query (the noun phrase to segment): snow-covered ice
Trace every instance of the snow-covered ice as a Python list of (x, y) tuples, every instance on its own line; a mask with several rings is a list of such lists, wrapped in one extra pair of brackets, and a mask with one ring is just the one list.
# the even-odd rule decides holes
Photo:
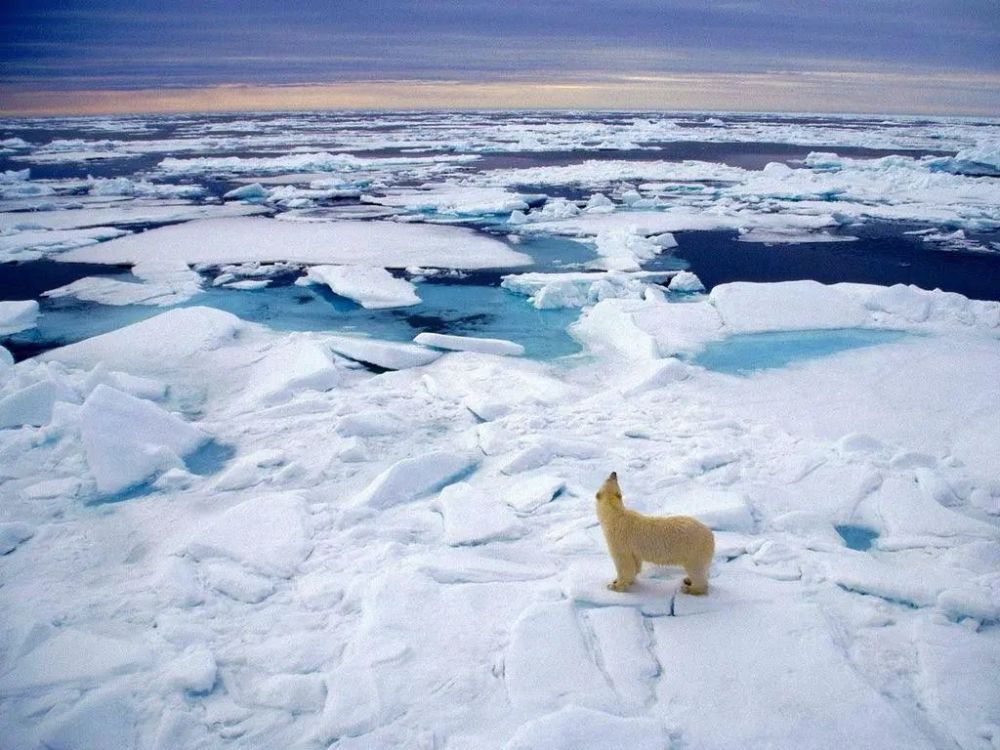
[(348, 266), (318, 265), (309, 267), (305, 280), (310, 283), (325, 284), (334, 293), (352, 300), (367, 309), (402, 307), (419, 304), (420, 300), (413, 284), (406, 280), (394, 276), (383, 268), (360, 266)]
[(39, 312), (39, 306), (36, 300), (23, 300), (21, 301), (0, 301), (0, 335), (6, 335), (19, 332), (35, 326)]
[(514, 342), (504, 340), (439, 334), (424, 332), (416, 336), (414, 341), (419, 344), (430, 347), (452, 351), (465, 351), (489, 354), (518, 356), (524, 354), (524, 347)]
[(441, 356), (442, 352), (416, 345), (375, 340), (359, 337), (338, 336), (327, 340), (333, 351), (349, 359), (389, 370), (397, 370), (423, 366), (432, 362)]
[[(452, 268), (500, 268), (527, 265), (530, 259), (497, 241), (462, 228), (382, 222), (341, 221), (310, 224), (278, 221), (262, 218), (208, 219), (160, 228), (60, 255), (59, 260), (98, 263), (135, 263), (156, 258), (167, 258), (193, 264), (198, 263), (215, 264), (257, 261), (286, 261), (311, 264), (349, 264), (383, 268), (403, 268), (416, 265)], [(203, 236), (212, 236), (212, 243), (202, 242)]]
[(103, 385), (98, 385), (83, 404), (80, 413), (80, 430), (88, 465), (95, 478), (99, 491), (111, 494), (131, 488), (160, 471), (181, 466), (183, 458), (209, 439), (203, 432), (150, 402)]

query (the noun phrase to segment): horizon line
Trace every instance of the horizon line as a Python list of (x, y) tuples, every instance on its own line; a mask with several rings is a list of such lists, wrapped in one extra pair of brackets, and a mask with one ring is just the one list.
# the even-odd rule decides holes
[(483, 81), (394, 79), (324, 83), (262, 84), (223, 84), (193, 87), (118, 89), (29, 90), (16, 86), (0, 86), (0, 117), (60, 116), (330, 111), (553, 111), (557, 110), (719, 112), (970, 117), (996, 117), (1000, 111), (1000, 74), (882, 74), (808, 71), (767, 73), (685, 73), (650, 75), (639, 73), (587, 80), (575, 79)]

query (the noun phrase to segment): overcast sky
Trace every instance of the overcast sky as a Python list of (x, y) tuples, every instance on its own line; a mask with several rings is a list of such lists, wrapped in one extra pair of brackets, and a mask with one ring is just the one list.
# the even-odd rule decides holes
[[(332, 105), (379, 106), (449, 106), (531, 106), (600, 106), (732, 109), (821, 109), (833, 111), (904, 111), (908, 102), (915, 112), (1000, 114), (1000, 0), (561, 0), (327, 0), (284, 0), (81, 2), (0, 0), (0, 109), (10, 111), (45, 106), (71, 110), (102, 102), (108, 108), (139, 100), (169, 102), (163, 108), (199, 107), (212, 100), (205, 89), (226, 85), (227, 102), (266, 96), (291, 102), (309, 92), (311, 106), (327, 91)], [(422, 81), (412, 97), (400, 81)]]

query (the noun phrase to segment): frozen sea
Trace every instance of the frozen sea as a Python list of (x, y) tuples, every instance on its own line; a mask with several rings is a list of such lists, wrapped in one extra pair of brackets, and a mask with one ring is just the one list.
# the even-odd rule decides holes
[[(5, 748), (536, 748), (1000, 748), (1000, 148), (1000, 120), (627, 112), (407, 113), (349, 112), (0, 120), (0, 744)], [(618, 471), (627, 505), (650, 514), (693, 514), (715, 529), (718, 550), (706, 598), (679, 593), (682, 570), (649, 565), (627, 594), (604, 588), (615, 575), (593, 508), (593, 494), (609, 471)]]

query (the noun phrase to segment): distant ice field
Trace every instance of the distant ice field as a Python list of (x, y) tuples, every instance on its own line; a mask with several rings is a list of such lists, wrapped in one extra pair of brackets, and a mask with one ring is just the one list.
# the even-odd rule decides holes
[[(978, 299), (1000, 298), (1000, 182), (996, 181), (997, 126), (989, 120), (628, 113), (329, 114), (325, 113), (0, 120), (0, 299), (39, 299), (43, 322), (9, 342), (16, 352), (35, 352), (151, 314), (168, 302), (253, 311), (280, 290), (267, 291), (266, 268), (213, 287), (223, 264), (293, 262), (290, 274), (305, 276), (309, 264), (365, 262), (390, 267), (399, 278), (421, 276), (406, 270), (425, 265), (448, 269), (522, 265), (525, 272), (691, 270), (710, 288), (729, 281), (806, 279), (934, 286)], [(200, 274), (182, 294), (168, 283), (146, 290), (86, 280), (109, 274), (86, 271), (90, 262), (128, 264), (143, 260), (187, 264)], [(363, 323), (399, 340), (460, 318), (437, 293), (409, 318), (426, 322), (411, 330), (393, 310), (368, 315)], [(266, 314), (281, 327), (322, 328), (323, 317)], [(331, 331), (356, 325), (330, 304), (325, 303)], [(490, 294), (491, 305), (514, 310), (524, 302), (511, 294)], [(89, 325), (60, 328), (67, 312), (88, 314)], [(237, 216), (258, 212), (258, 219), (200, 224), (200, 219)], [(483, 322), (478, 333), (503, 337), (510, 328)], [(414, 222), (462, 227), (465, 235), (415, 226)], [(528, 351), (566, 352), (567, 346), (528, 346)], [(672, 235), (673, 248), (647, 242)], [(46, 265), (51, 260), (72, 262), (65, 270)], [(500, 286), (501, 268), (486, 286)], [(498, 312), (493, 321), (513, 319)]]

